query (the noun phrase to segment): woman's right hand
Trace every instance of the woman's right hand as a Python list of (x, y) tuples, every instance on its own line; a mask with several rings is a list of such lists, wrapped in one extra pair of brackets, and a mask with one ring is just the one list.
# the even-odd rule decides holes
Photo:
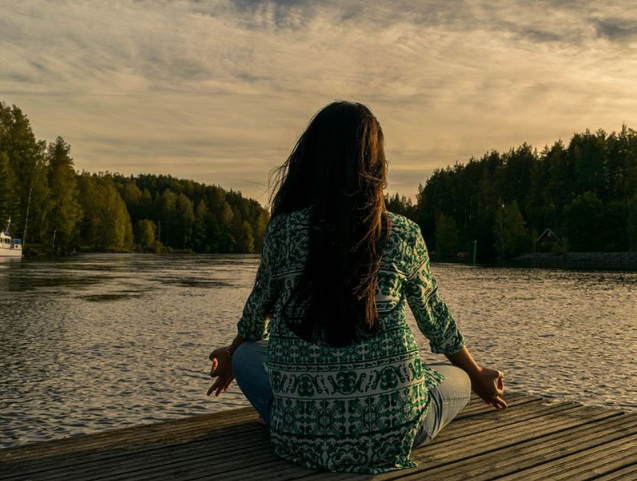
[(217, 397), (228, 388), (234, 379), (232, 367), (232, 361), (228, 354), (226, 347), (221, 347), (212, 352), (209, 356), (209, 358), (212, 362), (212, 366), (210, 374), (211, 377), (218, 377), (209, 389), (208, 388), (207, 395), (209, 396), (216, 391), (215, 396)]
[(478, 372), (471, 377), (472, 390), (488, 404), (492, 405), (497, 409), (507, 408), (508, 406), (502, 397), (504, 388), (503, 383), (504, 374), (498, 370), (486, 368), (481, 368)]

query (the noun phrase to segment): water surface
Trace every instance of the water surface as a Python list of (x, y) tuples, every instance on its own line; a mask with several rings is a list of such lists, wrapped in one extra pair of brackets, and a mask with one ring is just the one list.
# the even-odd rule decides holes
[[(248, 405), (235, 384), (219, 398), (207, 397), (209, 363), (207, 356), (213, 348), (229, 343), (236, 333), (236, 324), (253, 283), (259, 257), (248, 255), (176, 256), (148, 255), (86, 255), (58, 260), (38, 259), (0, 263), (0, 447), (228, 409)], [(446, 264), (433, 264), (441, 294), (455, 316), (478, 363), (504, 370), (508, 388), (595, 405), (637, 410), (637, 368), (634, 351), (637, 346), (637, 273), (593, 272), (474, 267)], [(410, 312), (408, 317), (427, 361), (445, 360), (428, 353), (427, 342), (418, 332)]]

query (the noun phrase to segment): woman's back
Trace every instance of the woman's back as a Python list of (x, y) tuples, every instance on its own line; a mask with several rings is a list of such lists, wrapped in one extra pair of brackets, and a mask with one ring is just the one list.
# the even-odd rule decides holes
[[(369, 109), (360, 103), (337, 101), (326, 106), (314, 116), (279, 170), (271, 212), (272, 218), (265, 233), (261, 261), (252, 292), (248, 298), (232, 345), (213, 350), (211, 377), (218, 377), (207, 392), (219, 395), (235, 379), (270, 430), (272, 442), (278, 455), (306, 466), (371, 474), (415, 466), (409, 458), (414, 442), (419, 445), (431, 439), (468, 403), (471, 387), (483, 399), (497, 408), (505, 407), (501, 372), (477, 366), (444, 302), (438, 296), (436, 282), (432, 276), (426, 246), (418, 225), (402, 216), (386, 212), (387, 162), (381, 125)], [(435, 371), (421, 364), (418, 347), (406, 322), (407, 303), (434, 352), (446, 354), (452, 364)]]
[(427, 252), (419, 226), (401, 215), (388, 212), (393, 227), (382, 254), (375, 300), (379, 316), (377, 329), (373, 335), (361, 324), (356, 342), (346, 347), (336, 348), (322, 342), (311, 343), (300, 338), (282, 320), (281, 312), (304, 268), (309, 246), (310, 207), (274, 217), (267, 230), (256, 284), (238, 324), (239, 334), (250, 341), (270, 337), (267, 367), (274, 396), (271, 412), (271, 439), (278, 455), (310, 467), (321, 467), (336, 471), (375, 473), (415, 466), (409, 458), (415, 437), (428, 412), (430, 391), (445, 378), (421, 363), (418, 347), (406, 322), (406, 305), (410, 305), (420, 329), (430, 339), (433, 352), (452, 353), (462, 349), (464, 340), (443, 301), (439, 299), (435, 282), (431, 274)]

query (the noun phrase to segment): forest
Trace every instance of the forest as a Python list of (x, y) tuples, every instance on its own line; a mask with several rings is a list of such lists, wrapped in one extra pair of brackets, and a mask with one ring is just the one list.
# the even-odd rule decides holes
[(548, 229), (558, 237), (549, 247), (554, 254), (569, 252), (624, 252), (637, 250), (637, 132), (623, 125), (619, 133), (600, 130), (574, 134), (567, 145), (560, 139), (539, 152), (526, 143), (507, 152), (490, 151), (478, 159), (472, 158), (466, 163), (435, 170), (423, 186), (419, 185), (416, 205), (412, 205), (404, 198), (402, 203), (411, 217), (419, 223), (428, 246), (440, 257), (455, 257), (458, 252), (470, 252), (476, 241), (480, 259), (509, 259), (540, 248), (536, 240)]
[[(602, 130), (574, 134), (567, 145), (561, 140), (538, 151), (525, 143), (506, 152), (491, 151), (476, 159), (435, 171), (419, 188), (415, 203), (398, 193), (386, 196), (386, 208), (419, 222), (429, 249), (439, 258), (457, 258), (477, 247), (478, 260), (508, 259), (539, 249), (537, 240), (548, 228), (555, 236), (548, 248), (555, 253), (593, 251), (637, 251), (637, 132), (623, 125), (619, 133), (607, 133)], [(166, 175), (148, 174), (129, 176), (106, 172), (76, 172), (69, 144), (61, 137), (52, 142), (36, 139), (28, 118), (17, 106), (0, 102), (0, 227), (10, 218), (14, 237), (24, 237), (27, 252), (67, 253), (75, 251), (124, 252), (259, 253), (270, 213), (255, 200), (245, 198), (238, 192)]]
[(143, 252), (255, 253), (260, 251), (262, 239), (269, 220), (269, 213), (255, 200), (245, 198), (238, 192), (166, 175), (143, 174), (129, 177), (111, 173), (76, 172), (69, 144), (60, 136), (53, 143), (36, 139), (28, 118), (17, 106), (0, 103), (0, 228), (4, 229), (10, 217), (13, 237), (24, 237), (25, 252), (67, 253), (75, 251), (124, 252), (136, 251)]

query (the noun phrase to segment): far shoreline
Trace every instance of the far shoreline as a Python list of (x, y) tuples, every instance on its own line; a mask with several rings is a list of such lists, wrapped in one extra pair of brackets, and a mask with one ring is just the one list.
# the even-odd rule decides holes
[(523, 255), (512, 260), (516, 264), (523, 267), (542, 268), (556, 268), (586, 270), (604, 270), (627, 271), (637, 271), (637, 252), (568, 252), (563, 254), (557, 255), (550, 253), (532, 253)]
[[(637, 270), (637, 253), (633, 252), (571, 252), (558, 255), (550, 253), (530, 253), (508, 260), (494, 259), (476, 263), (475, 266), (501, 268), (537, 268), (597, 271), (605, 270), (633, 272)], [(179, 255), (196, 256), (219, 255), (244, 256), (260, 256), (260, 253), (233, 253), (227, 252), (205, 253), (197, 253), (191, 250), (181, 250), (175, 249), (163, 252), (123, 251), (104, 251), (82, 250), (58, 253), (35, 247), (37, 248), (25, 248), (23, 259), (41, 259), (69, 258), (77, 256), (98, 254), (119, 255), (123, 254), (146, 255), (159, 255), (174, 256)], [(455, 259), (440, 258), (433, 250), (430, 254), (432, 264), (443, 263), (470, 266), (475, 265), (467, 261), (467, 256), (462, 256)]]

